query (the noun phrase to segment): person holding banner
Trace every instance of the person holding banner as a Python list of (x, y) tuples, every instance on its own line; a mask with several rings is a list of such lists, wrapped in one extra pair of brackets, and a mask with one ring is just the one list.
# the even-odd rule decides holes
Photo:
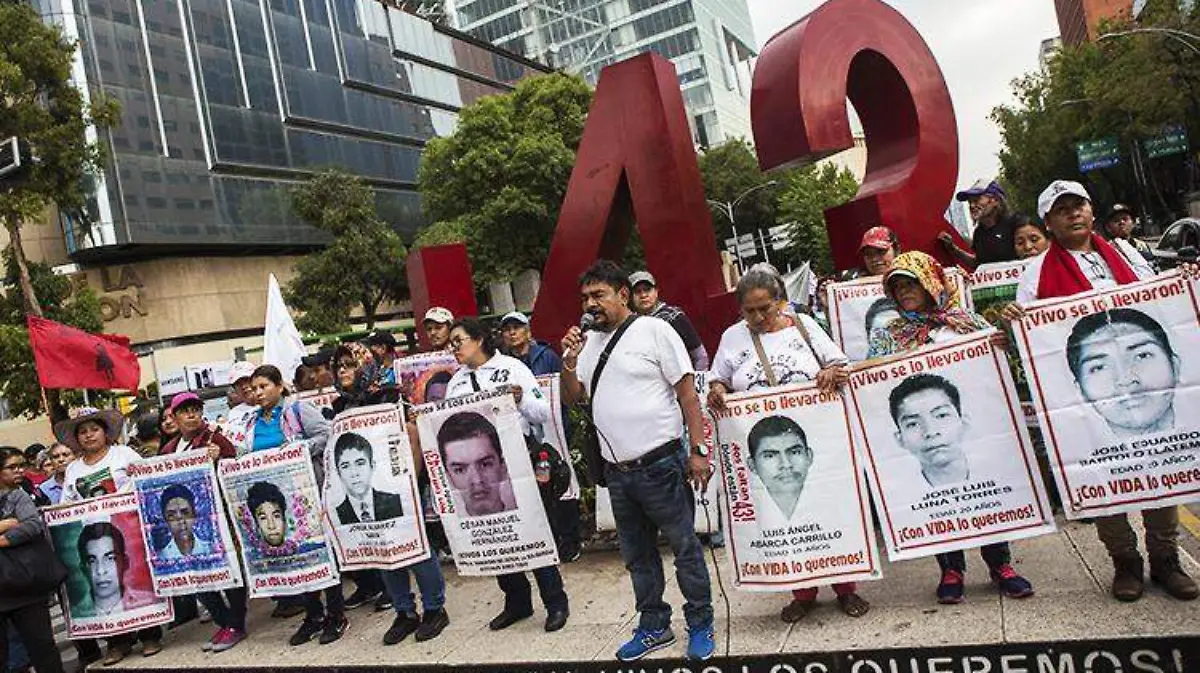
[[(66, 469), (62, 503), (79, 502), (103, 495), (131, 490), (132, 482), (127, 473), (128, 464), (142, 459), (140, 455), (125, 445), (116, 443), (121, 430), (122, 418), (118, 411), (86, 407), (77, 411), (71, 419), (56, 424), (55, 433), (59, 441), (73, 448), (78, 456)], [(131, 652), (134, 640), (140, 640), (143, 646), (142, 655), (149, 657), (161, 652), (162, 629), (157, 625), (134, 632), (108, 637), (108, 649), (103, 661), (106, 666), (115, 665)], [(92, 658), (98, 649), (95, 641), (81, 640), (76, 642), (82, 658)]]
[[(792, 315), (785, 311), (787, 297), (783, 281), (776, 270), (768, 264), (755, 264), (738, 281), (736, 291), (743, 319), (723, 332), (710, 374), (708, 405), (717, 411), (726, 409), (725, 396), (732, 392), (766, 389), (815, 380), (822, 390), (836, 392), (848, 379), (847, 358), (814, 319), (806, 315)], [(798, 427), (781, 426), (761, 437), (752, 432), (748, 448), (750, 454), (749, 465), (786, 520), (790, 517), (803, 486), (803, 478), (812, 460), (803, 431)], [(842, 611), (852, 617), (861, 617), (869, 611), (871, 605), (858, 594), (856, 582), (834, 583), (833, 588)], [(780, 617), (786, 623), (798, 622), (810, 612), (816, 603), (818, 588), (794, 589), (792, 601), (782, 609)], [(790, 447), (782, 452), (762, 449), (776, 437), (797, 439), (785, 442)], [(791, 446), (803, 447), (803, 451), (793, 452)]]
[(894, 231), (885, 226), (875, 226), (865, 232), (860, 242), (859, 253), (862, 258), (866, 274), (872, 276), (882, 276), (890, 267), (897, 255), (902, 254), (898, 238)]
[[(383, 645), (395, 645), (414, 633), (416, 642), (423, 642), (437, 637), (449, 624), (449, 618), (444, 608), (445, 598), (445, 581), (437, 558), (432, 551), (429, 557), (415, 564), (394, 570), (380, 571), (361, 571), (359, 579), (367, 573), (380, 577), (388, 593), (396, 616), (383, 637)], [(401, 400), (397, 386), (379, 386), (378, 363), (368, 348), (356, 342), (339, 346), (334, 354), (335, 384), (340, 394), (333, 407), (336, 414), (359, 407), (380, 404), (398, 404)], [(414, 594), (410, 585), (414, 578), (421, 593), (423, 614), (418, 618)], [(420, 472), (425, 464), (419, 453), (419, 443), (412, 443), (415, 469)], [(360, 455), (371, 461), (369, 451), (350, 451), (350, 455)]]
[[(961, 308), (960, 297), (939, 263), (926, 253), (915, 251), (900, 255), (883, 279), (884, 290), (898, 304), (902, 316), (890, 323), (881, 337), (872, 340), (870, 358), (902, 353), (992, 327), (982, 316)], [(898, 440), (922, 464), (922, 473), (930, 483), (936, 483), (943, 471), (950, 469), (944, 462), (962, 463), (950, 441), (940, 436), (943, 426), (948, 436), (958, 432), (954, 428), (962, 427), (961, 407), (956, 390), (939, 377), (931, 376), (922, 379), (912, 376), (913, 384), (893, 392), (892, 413)], [(1007, 598), (1025, 598), (1034, 594), (1031, 583), (1012, 568), (1009, 543), (1001, 542), (980, 547), (980, 552), (994, 582)], [(963, 601), (966, 560), (962, 550), (936, 554), (942, 575), (936, 591), (939, 604), (955, 604)], [(929, 445), (936, 442), (947, 443), (936, 455)], [(914, 418), (912, 429), (901, 418)], [(1007, 341), (1001, 333), (994, 337), (1006, 345)]]
[[(1091, 197), (1083, 186), (1075, 181), (1053, 181), (1038, 197), (1038, 209), (1054, 239), (1046, 253), (1033, 260), (1025, 269), (1019, 283), (1016, 302), (1005, 308), (1004, 319), (1012, 321), (1022, 318), (1025, 305), (1040, 299), (1070, 296), (1096, 289), (1107, 289), (1154, 277), (1153, 269), (1127, 241), (1116, 237), (1109, 243), (1094, 231), (1095, 219)], [(1091, 329), (1095, 334), (1072, 335), (1073, 347), (1068, 343), (1068, 358), (1082, 393), (1112, 427), (1114, 408), (1102, 398), (1114, 396), (1115, 390), (1106, 396), (1098, 380), (1104, 372), (1085, 373), (1081, 366), (1087, 348), (1098, 351), (1132, 343), (1138, 348), (1148, 347), (1162, 351), (1158, 359), (1165, 363), (1173, 354), (1164, 332), (1129, 314), (1113, 319), (1114, 310)], [(1151, 580), (1180, 601), (1200, 598), (1199, 585), (1183, 571), (1179, 559), (1177, 506), (1142, 510)], [(1115, 571), (1110, 594), (1121, 602), (1137, 601), (1144, 593), (1145, 560), (1138, 550), (1137, 539), (1125, 513), (1096, 517), (1096, 531), (1112, 559)], [(1135, 379), (1148, 373), (1126, 364), (1115, 367), (1127, 379)], [(1185, 274), (1197, 275), (1197, 266), (1192, 263), (1184, 267)], [(1139, 341), (1127, 338), (1138, 331), (1147, 335)], [(1128, 357), (1127, 346), (1116, 349), (1121, 357)], [(1130, 425), (1133, 419), (1118, 420), (1117, 425)]]
[[(485, 328), (478, 320), (468, 318), (457, 321), (451, 329), (450, 348), (461, 366), (452, 377), (447, 389), (447, 398), (508, 386), (518, 406), (521, 429), (526, 438), (531, 434), (530, 424), (542, 424), (552, 421), (552, 410), (532, 372), (519, 360), (496, 352)], [(540, 567), (532, 571), (547, 613), (544, 629), (549, 633), (564, 628), (569, 615), (569, 602), (558, 565)], [(524, 573), (498, 575), (497, 581), (505, 596), (504, 609), (488, 624), (491, 630), (502, 630), (533, 614), (531, 586)], [(485, 473), (488, 468), (480, 467), (478, 480), (473, 480), (463, 494), (467, 497), (466, 509), (469, 515), (483, 515), (515, 508), (515, 503), (504, 502), (505, 489)], [(481, 457), (476, 464), (491, 461), (503, 466), (501, 448), (493, 430), (487, 433), (491, 448), (483, 448), (484, 442), (477, 442), (491, 458)], [(481, 433), (470, 431), (464, 433), (463, 439), (477, 439)], [(453, 460), (447, 456), (446, 462), (453, 467)], [(506, 472), (496, 477), (508, 478)]]
[(1049, 233), (1043, 224), (1028, 216), (1022, 215), (1016, 217), (1013, 235), (1014, 252), (1018, 260), (1024, 260), (1036, 257), (1046, 251), (1050, 245)]
[[(307, 401), (287, 399), (288, 392), (279, 369), (271, 364), (257, 367), (251, 377), (251, 386), (260, 409), (248, 418), (245, 430), (245, 442), (240, 453), (262, 451), (288, 445), (297, 445), (305, 447), (314, 464), (319, 489), (323, 480), (321, 461), (330, 430), (330, 423), (316, 406)], [(320, 644), (329, 644), (341, 638), (349, 625), (345, 612), (345, 599), (340, 583), (324, 589), (326, 602), (323, 606), (319, 590), (303, 594), (306, 617), (296, 632), (289, 640), (289, 644), (297, 646), (307, 642), (320, 633)]]

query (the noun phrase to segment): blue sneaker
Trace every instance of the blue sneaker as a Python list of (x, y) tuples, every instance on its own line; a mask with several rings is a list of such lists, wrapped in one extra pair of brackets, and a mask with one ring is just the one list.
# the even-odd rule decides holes
[(708, 659), (714, 654), (715, 648), (715, 641), (713, 628), (711, 626), (693, 630), (689, 630), (687, 654), (687, 659), (703, 661)]
[(674, 633), (669, 627), (659, 630), (647, 630), (639, 627), (633, 631), (633, 638), (620, 647), (616, 654), (618, 660), (626, 662), (638, 660), (652, 652), (672, 645), (676, 639)]

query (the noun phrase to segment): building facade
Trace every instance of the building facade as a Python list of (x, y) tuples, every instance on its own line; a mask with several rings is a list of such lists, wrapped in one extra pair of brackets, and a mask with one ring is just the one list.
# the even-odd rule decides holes
[(459, 108), (483, 96), (510, 91), (518, 80), (547, 68), (472, 37), (372, 0), (37, 0), (39, 10), (78, 44), (72, 78), (89, 97), (108, 96), (121, 102), (121, 123), (95, 138), (108, 149), (109, 165), (92, 187), (87, 234), (76, 219), (61, 217), (55, 230), (63, 236), (62, 255), (43, 258), (102, 294), (109, 331), (127, 334), (142, 347), (238, 337), (263, 328), (267, 273), (288, 279), (297, 256), (326, 243), (324, 234), (291, 215), (288, 192), (293, 185), (325, 166), (339, 166), (364, 177), (376, 190), (379, 215), (409, 241), (423, 222), (416, 184), (419, 155), (427, 140), (452, 133)]
[(1054, 0), (1060, 29), (1060, 36), (1064, 45), (1073, 46), (1096, 38), (1098, 25), (1105, 19), (1115, 19), (1123, 16), (1127, 18), (1133, 16), (1134, 0)]
[(454, 13), (459, 28), (501, 47), (553, 67), (579, 73), (594, 86), (603, 67), (651, 50), (672, 61), (676, 68), (695, 144), (704, 148), (738, 137), (752, 139), (749, 115), (751, 61), (755, 56), (753, 31), (745, 0), (457, 0)]

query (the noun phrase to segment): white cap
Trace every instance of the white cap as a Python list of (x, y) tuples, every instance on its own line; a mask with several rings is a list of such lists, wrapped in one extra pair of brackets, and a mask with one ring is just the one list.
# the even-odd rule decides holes
[(656, 280), (653, 275), (646, 271), (637, 271), (629, 276), (630, 286), (633, 287), (640, 283), (647, 283), (653, 287), (656, 287)]
[(1085, 199), (1090, 202), (1091, 198), (1084, 186), (1078, 182), (1062, 180), (1056, 180), (1049, 185), (1040, 195), (1038, 199), (1038, 216), (1044, 221), (1048, 213), (1059, 198), (1065, 195), (1074, 195)]
[(235, 361), (229, 371), (228, 385), (236, 384), (241, 379), (251, 377), (257, 367), (254, 363), (247, 361)]
[(523, 313), (519, 311), (513, 311), (503, 316), (500, 323), (502, 325), (510, 321), (514, 321), (525, 325), (529, 325), (529, 318)]
[(424, 321), (432, 321), (438, 323), (449, 324), (454, 322), (454, 317), (451, 311), (443, 307), (431, 307), (426, 313), (424, 317)]

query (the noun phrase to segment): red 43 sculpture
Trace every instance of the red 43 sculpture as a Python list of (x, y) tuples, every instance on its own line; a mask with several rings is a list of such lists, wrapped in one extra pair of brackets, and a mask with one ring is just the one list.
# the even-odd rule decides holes
[[(835, 264), (842, 269), (858, 266), (857, 245), (863, 231), (880, 223), (893, 227), (906, 249), (919, 249), (943, 257), (935, 237), (944, 231), (958, 237), (943, 215), (953, 195), (958, 169), (957, 128), (950, 96), (936, 61), (918, 32), (897, 12), (879, 0), (831, 0), (766, 43), (755, 68), (751, 102), (752, 123), (760, 164), (765, 169), (810, 163), (853, 146), (846, 104), (849, 97), (862, 121), (868, 149), (867, 175), (854, 201), (825, 212)], [(633, 226), (637, 226), (645, 247), (648, 267), (658, 279), (662, 295), (688, 312), (711, 353), (721, 332), (737, 315), (733, 297), (725, 290), (715, 238), (674, 67), (658, 55), (648, 53), (608, 67), (601, 74), (550, 251), (534, 313), (534, 333), (556, 344), (581, 314), (577, 278), (597, 258), (620, 258)]]

